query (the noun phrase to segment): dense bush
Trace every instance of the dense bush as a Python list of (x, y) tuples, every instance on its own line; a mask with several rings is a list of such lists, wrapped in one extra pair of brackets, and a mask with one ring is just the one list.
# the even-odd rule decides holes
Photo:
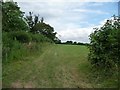
[(28, 32), (22, 31), (16, 31), (14, 32), (10, 32), (10, 36), (13, 40), (17, 40), (22, 43), (27, 43), (31, 41), (31, 37)]
[(48, 38), (41, 34), (31, 34), (32, 41), (35, 42), (54, 42), (52, 40)]
[(95, 30), (90, 36), (90, 42), (91, 40), (89, 48), (90, 50), (89, 56), (89, 60), (91, 63), (94, 69), (96, 69), (96, 71), (99, 71), (103, 73), (103, 72), (106, 73), (116, 71), (118, 71), (119, 63), (119, 56), (118, 52), (119, 53), (120, 44), (119, 40), (120, 42), (120, 35), (119, 37), (120, 31), (120, 19), (118, 17), (114, 17), (114, 19), (107, 20), (107, 22), (100, 28), (95, 28)]

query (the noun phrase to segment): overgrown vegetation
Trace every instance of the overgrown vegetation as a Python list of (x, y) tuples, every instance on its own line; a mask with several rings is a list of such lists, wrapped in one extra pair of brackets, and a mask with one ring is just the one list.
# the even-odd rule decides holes
[[(119, 67), (120, 63), (119, 57), (120, 49), (119, 51), (120, 45), (120, 18), (115, 16), (114, 17), (113, 19), (109, 20), (100, 28), (95, 28), (95, 32), (93, 32), (90, 36), (90, 41), (91, 39), (90, 46), (89, 44), (79, 43), (71, 41), (66, 41), (65, 43), (61, 43), (61, 39), (60, 41), (56, 36), (57, 32), (54, 32), (54, 28), (48, 24), (45, 23), (43, 18), (40, 19), (36, 14), (35, 17), (31, 11), (28, 16), (24, 16), (24, 12), (20, 11), (20, 7), (18, 7), (17, 3), (13, 2), (2, 2), (2, 31), (3, 29), (2, 36), (2, 40), (3, 40), (2, 44), (2, 49), (3, 71), (3, 76), (4, 86), (11, 87), (11, 82), (15, 82), (15, 83), (20, 81), (20, 85), (24, 84), (24, 81), (28, 82), (29, 80), (34, 81), (35, 78), (37, 78), (37, 85), (35, 81), (36, 87), (41, 87), (41, 86), (46, 87), (47, 83), (49, 87), (69, 87), (68, 86), (72, 87), (92, 87), (91, 82), (93, 83), (94, 81), (90, 75), (90, 79), (91, 81), (89, 84), (86, 77), (87, 77), (88, 73), (95, 77), (96, 81), (101, 81), (101, 85), (94, 85), (94, 87), (106, 87), (110, 87), (110, 85), (116, 87), (116, 85), (120, 80), (119, 78), (120, 74), (117, 72), (120, 71)], [(46, 50), (46, 56), (44, 53), (39, 59), (35, 60), (26, 59), (28, 55), (29, 57), (35, 55), (42, 53), (43, 49), (46, 45), (51, 44), (51, 43), (64, 44), (68, 44), (61, 46), (57, 45), (49, 48), (49, 52), (48, 53), (46, 49), (43, 50)], [(89, 57), (90, 65), (86, 58), (87, 57), (88, 49), (84, 46), (72, 46), (74, 45), (85, 45), (89, 46), (89, 51), (90, 49)], [(12, 61), (14, 60), (28, 60), (28, 62), (21, 61), (15, 62)], [(91, 65), (94, 71), (94, 73), (90, 73), (91, 67)], [(14, 62), (9, 64), (8, 66), (8, 62)], [(39, 86), (39, 83), (44, 85)], [(20, 74), (24, 72), (23, 76)], [(69, 85), (67, 86), (66, 86), (66, 82)], [(110, 78), (110, 79), (106, 78), (106, 76)], [(26, 68), (26, 64), (27, 66), (29, 68)], [(113, 81), (109, 83), (108, 84), (109, 81)], [(10, 76), (9, 74), (10, 71)], [(39, 76), (44, 76), (42, 77)], [(18, 78), (21, 77), (20, 79)], [(118, 81), (117, 79), (118, 76)], [(58, 82), (55, 81), (57, 80)], [(21, 86), (22, 87), (25, 85)]]
[(20, 6), (19, 8), (16, 2), (2, 2), (2, 32), (3, 30), (2, 35), (3, 45), (2, 54), (2, 58), (3, 62), (8, 62), (12, 60), (16, 60), (23, 59), (23, 57), (33, 54), (33, 53), (30, 52), (36, 52), (36, 53), (41, 51), (42, 46), (40, 45), (43, 43), (53, 43), (59, 40), (56, 36), (56, 32), (54, 32), (54, 28), (47, 24), (42, 21), (44, 21), (43, 17), (40, 22), (38, 16), (33, 17), (31, 12), (28, 13), (31, 15), (27, 16), (24, 16), (24, 12), (20, 11)]
[(98, 78), (101, 75), (106, 78), (107, 77), (109, 77), (114, 75), (116, 76), (113, 76), (118, 78), (118, 80), (115, 81), (118, 82), (119, 82), (119, 70), (120, 70), (119, 68), (120, 62), (119, 56), (120, 50), (119, 51), (120, 45), (120, 18), (116, 16), (114, 16), (113, 19), (107, 20), (107, 21), (103, 26), (99, 28), (95, 28), (95, 30), (90, 36), (90, 40), (91, 40), (89, 48), (90, 50), (89, 57), (89, 61), (90, 61), (93, 68), (94, 71), (95, 69), (95, 73), (97, 73)]

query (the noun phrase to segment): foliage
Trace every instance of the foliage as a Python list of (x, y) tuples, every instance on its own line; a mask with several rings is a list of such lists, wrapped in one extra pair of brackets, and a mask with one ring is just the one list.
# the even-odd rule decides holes
[(56, 31), (54, 34), (54, 28), (49, 25), (50, 24), (40, 23), (41, 22), (38, 23), (34, 26), (32, 30), (33, 30), (33, 32), (37, 34), (38, 33), (39, 33), (45, 36), (54, 41), (54, 40), (56, 36), (55, 37), (56, 33)]
[(54, 42), (50, 39), (41, 34), (31, 34), (32, 41), (35, 42), (49, 42), (53, 43)]
[(29, 16), (25, 16), (27, 17), (25, 18), (28, 24), (30, 29), (32, 29), (34, 23), (33, 19), (32, 12), (29, 12)]
[(43, 16), (39, 22), (39, 15), (35, 15), (34, 17), (32, 11), (31, 13), (30, 11), (28, 16), (25, 17), (27, 18), (25, 18), (28, 23), (30, 29), (30, 33), (31, 32), (34, 34), (40, 34), (44, 35), (44, 36), (49, 38), (50, 39), (55, 42), (59, 42), (59, 40), (56, 36), (56, 34), (58, 33), (54, 32), (54, 28), (52, 27), (48, 24), (44, 23), (44, 19)]
[(22, 43), (29, 43), (31, 41), (31, 37), (30, 34), (24, 31), (18, 31), (14, 32), (10, 32), (10, 37), (11, 35), (10, 39), (11, 38), (14, 40), (16, 40)]
[(20, 58), (18, 59), (22, 58), (22, 57), (26, 50), (23, 46), (22, 44), (17, 41), (10, 38), (11, 35), (8, 33), (3, 33), (3, 37), (1, 38), (3, 38), (3, 42), (2, 53), (2, 57), (3, 63), (6, 62), (8, 62), (13, 59), (17, 59)]
[(61, 41), (57, 44), (61, 44), (74, 45), (84, 45), (89, 46), (89, 44), (87, 43), (76, 42), (75, 40), (75, 42), (71, 41), (61, 42)]
[(98, 71), (100, 70), (100, 72), (105, 73), (112, 72), (118, 70), (118, 66), (119, 58), (118, 60), (119, 56), (118, 53), (120, 46), (119, 37), (120, 39), (119, 33), (120, 35), (120, 19), (118, 17), (114, 16), (113, 19), (107, 20), (107, 22), (100, 28), (95, 28), (95, 31), (91, 34), (90, 35), (90, 42), (91, 40), (89, 48), (90, 50), (89, 56), (89, 60), (94, 68), (95, 69)]
[(60, 39), (56, 37), (54, 41), (56, 44), (61, 44), (61, 40)]
[(8, 32), (13, 31), (17, 31), (21, 30), (28, 31), (29, 29), (25, 22), (23, 18), (24, 13), (21, 11), (20, 12), (20, 7), (18, 7), (17, 3), (13, 2), (2, 2), (2, 30)]
[[(3, 62), (8, 62), (12, 60), (16, 60), (23, 59), (24, 56), (25, 58), (25, 56), (33, 54), (35, 52), (36, 54), (41, 51), (41, 44), (44, 43), (48, 42), (49, 43), (53, 43), (53, 40), (44, 35), (40, 33), (38, 33), (34, 34), (30, 32), (31, 28), (32, 26), (33, 28), (32, 24), (31, 27), (29, 25), (32, 23), (27, 22), (25, 18), (24, 19), (24, 14), (21, 10), (20, 12), (20, 7), (18, 7), (17, 3), (12, 1), (13, 2), (1, 2), (3, 3), (2, 6), (2, 13), (3, 11), (2, 19), (3, 23), (2, 24), (3, 29), (2, 36), (3, 45), (2, 52), (2, 58)], [(36, 25), (38, 23), (38, 19), (36, 15), (33, 23), (33, 25)], [(29, 20), (31, 20), (32, 21), (30, 17)], [(51, 27), (50, 24), (49, 27)], [(43, 18), (42, 21), (43, 23)], [(32, 16), (32, 13), (31, 14)]]
[(66, 44), (73, 44), (73, 42), (71, 41), (66, 41)]

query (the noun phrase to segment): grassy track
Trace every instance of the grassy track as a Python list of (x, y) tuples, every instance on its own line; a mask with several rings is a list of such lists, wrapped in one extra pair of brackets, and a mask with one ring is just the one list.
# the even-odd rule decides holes
[(21, 88), (43, 88), (47, 87), (52, 88), (57, 88), (61, 87), (65, 88), (66, 87), (88, 88), (92, 88), (93, 86), (94, 85), (90, 83), (88, 78), (87, 77), (89, 73), (90, 69), (89, 62), (88, 64), (87, 57), (88, 51), (87, 47), (83, 46), (67, 45), (54, 45), (46, 49), (43, 54), (37, 58), (34, 57), (26, 61), (18, 61), (13, 63), (9, 63), (8, 65), (3, 66), (3, 87), (8, 87)]

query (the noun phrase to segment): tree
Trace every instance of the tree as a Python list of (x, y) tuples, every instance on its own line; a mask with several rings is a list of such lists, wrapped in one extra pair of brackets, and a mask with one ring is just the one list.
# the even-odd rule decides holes
[(32, 13), (33, 15), (33, 12), (29, 12), (29, 16), (26, 16), (25, 18), (28, 24), (30, 29), (32, 29), (32, 28), (34, 24), (33, 17)]
[(52, 27), (48, 24), (41, 22), (38, 23), (34, 26), (32, 30), (33, 30), (34, 33), (42, 34), (50, 39), (54, 41), (56, 37), (56, 34), (58, 33), (54, 32), (54, 28)]
[(120, 50), (119, 51), (120, 45), (120, 35), (119, 37), (120, 33), (120, 18), (116, 16), (114, 16), (113, 19), (107, 20), (107, 22), (100, 28), (93, 28), (96, 30), (91, 34), (90, 35), (90, 45), (89, 47), (90, 51), (89, 56), (89, 60), (91, 63), (93, 67), (97, 69), (97, 71), (101, 70), (105, 72), (106, 73), (111, 71), (115, 71), (118, 70), (120, 62), (119, 56)]
[(38, 18), (39, 14), (38, 16), (35, 15), (34, 21), (35, 25), (38, 23)]
[(26, 31), (28, 30), (28, 26), (27, 25), (24, 21), (23, 19), (25, 18), (23, 18), (24, 14), (21, 10), (20, 12), (20, 6), (19, 8), (16, 2), (2, 2), (2, 27), (3, 31), (9, 32), (12, 31), (17, 31), (21, 30)]
[(31, 13), (30, 11), (28, 16), (26, 16), (26, 21), (27, 21), (30, 28), (30, 32), (32, 32), (34, 34), (41, 34), (45, 36), (55, 42), (59, 42), (61, 41), (57, 39), (59, 38), (56, 37), (56, 34), (58, 33), (54, 32), (54, 28), (52, 27), (48, 24), (44, 23), (44, 18), (42, 17), (39, 22), (39, 15), (34, 15), (34, 17), (32, 11)]
[(39, 13), (38, 15), (34, 15), (33, 17), (33, 12), (29, 12), (29, 15), (25, 17), (25, 21), (26, 20), (28, 24), (30, 29), (31, 29), (31, 33), (33, 28), (38, 22), (39, 20)]
[(73, 41), (66, 41), (66, 44), (73, 44)]
[(42, 16), (41, 21), (42, 24), (44, 20), (44, 19)]
[(61, 44), (61, 40), (57, 37), (55, 37), (54, 42), (57, 44)]
[(77, 45), (77, 42), (72, 43), (75, 45)]

